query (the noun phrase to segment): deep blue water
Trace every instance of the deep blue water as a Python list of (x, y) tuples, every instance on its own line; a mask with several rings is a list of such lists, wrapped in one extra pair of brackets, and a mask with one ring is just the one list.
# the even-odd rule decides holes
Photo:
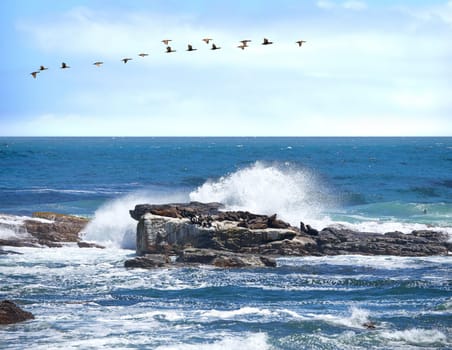
[[(227, 207), (277, 215), (295, 224), (302, 220), (317, 227), (339, 224), (378, 232), (432, 228), (452, 233), (452, 138), (0, 138), (0, 213), (29, 216), (34, 211), (50, 211), (89, 216), (92, 220), (85, 237), (105, 244), (110, 248), (103, 250), (86, 250), (75, 248), (14, 248), (24, 255), (0, 255), (0, 299), (11, 298), (36, 315), (36, 320), (13, 326), (0, 326), (0, 349), (101, 348), (174, 349), (452, 349), (451, 256), (424, 258), (369, 257), (358, 256), (283, 258), (274, 269), (245, 269), (183, 268), (149, 271), (123, 269), (124, 260), (134, 255), (133, 247), (135, 223), (127, 213), (136, 203), (198, 200), (223, 202)], [(361, 324), (370, 320), (376, 322), (377, 330), (367, 331)], [(0, 226), (0, 236), (14, 234)], [(0, 219), (10, 223), (13, 217), (0, 215)]]

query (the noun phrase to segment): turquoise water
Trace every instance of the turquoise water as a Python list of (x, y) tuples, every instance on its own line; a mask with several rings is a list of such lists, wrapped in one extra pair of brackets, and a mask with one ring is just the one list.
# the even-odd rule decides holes
[[(0, 299), (13, 299), (36, 315), (36, 319), (22, 324), (0, 327), (0, 349), (105, 348), (170, 349), (388, 349), (446, 349), (452, 347), (451, 257), (410, 258), (345, 256), (279, 259), (277, 268), (227, 270), (212, 268), (181, 268), (152, 271), (123, 269), (124, 260), (133, 256), (135, 223), (127, 213), (136, 204), (195, 200), (224, 202), (229, 209), (242, 209), (269, 214), (274, 213), (296, 225), (301, 220), (318, 228), (328, 225), (343, 225), (358, 229), (382, 232), (393, 230), (405, 232), (419, 228), (433, 228), (452, 233), (452, 138), (0, 138), (0, 214), (0, 221), (17, 222), (34, 211), (52, 211), (89, 216), (92, 220), (85, 233), (85, 238), (107, 245), (105, 250), (71, 248), (12, 248), (24, 255), (0, 255)], [(377, 323), (377, 330), (367, 330), (361, 325), (368, 320)], [(0, 230), (0, 237), (15, 233)]]

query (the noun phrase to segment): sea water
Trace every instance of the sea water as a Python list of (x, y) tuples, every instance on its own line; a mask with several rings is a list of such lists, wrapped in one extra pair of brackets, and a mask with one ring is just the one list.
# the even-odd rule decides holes
[[(108, 249), (82, 249), (69, 245), (63, 248), (6, 248), (23, 254), (0, 255), (0, 299), (11, 299), (36, 315), (36, 320), (9, 326), (0, 326), (0, 349), (95, 349), (102, 348), (131, 349), (421, 349), (452, 348), (451, 256), (418, 258), (353, 256), (280, 258), (276, 268), (254, 269), (222, 269), (209, 267), (148, 270), (123, 268), (124, 261), (133, 256), (136, 223), (127, 212), (137, 204), (196, 201), (216, 201), (224, 203), (227, 209), (244, 210), (265, 214), (277, 213), (280, 218), (297, 225), (302, 221), (319, 229), (329, 225), (379, 232), (431, 229), (452, 233), (452, 138), (0, 138), (0, 221), (9, 223), (0, 232), (0, 239), (27, 234), (15, 228), (34, 211), (52, 211), (90, 217), (91, 221), (84, 233), (84, 239), (104, 244)], [(378, 327), (370, 331), (362, 325), (370, 320)]]

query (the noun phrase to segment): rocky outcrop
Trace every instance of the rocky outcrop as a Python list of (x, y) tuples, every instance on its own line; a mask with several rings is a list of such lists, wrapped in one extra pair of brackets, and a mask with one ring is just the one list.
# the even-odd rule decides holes
[(0, 246), (14, 246), (19, 247), (23, 246), (34, 247), (46, 246), (49, 247), (60, 247), (65, 243), (79, 243), (79, 246), (84, 247), (92, 246), (101, 247), (86, 242), (82, 242), (80, 235), (89, 220), (86, 218), (76, 216), (46, 212), (36, 212), (29, 218), (1, 215), (0, 228), (12, 233), (1, 239), (0, 240)]
[(416, 256), (437, 255), (446, 255), (451, 248), (446, 234), (433, 231), (414, 231), (408, 235), (398, 232), (389, 232), (385, 234), (352, 231), (342, 228), (329, 227), (319, 231), (302, 223), (298, 229), (278, 219), (276, 215), (269, 216), (240, 211), (221, 211), (221, 203), (193, 203), (156, 205), (137, 205), (129, 214), (138, 221), (137, 230), (137, 254), (142, 257), (128, 263), (130, 267), (134, 265), (153, 267), (164, 266), (171, 264), (167, 257), (175, 256), (175, 263), (201, 263), (224, 267), (273, 266), (275, 256), (333, 255), (346, 254)]
[(23, 310), (14, 303), (8, 300), (3, 300), (5, 301), (0, 302), (0, 324), (11, 324), (21, 322), (35, 318), (32, 313)]

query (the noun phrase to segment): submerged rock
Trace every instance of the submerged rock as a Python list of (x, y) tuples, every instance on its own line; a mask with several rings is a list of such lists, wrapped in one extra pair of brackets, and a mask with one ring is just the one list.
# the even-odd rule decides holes
[(13, 302), (8, 300), (0, 301), (0, 324), (11, 324), (21, 322), (32, 319), (35, 319), (32, 313), (23, 310), (19, 307)]

